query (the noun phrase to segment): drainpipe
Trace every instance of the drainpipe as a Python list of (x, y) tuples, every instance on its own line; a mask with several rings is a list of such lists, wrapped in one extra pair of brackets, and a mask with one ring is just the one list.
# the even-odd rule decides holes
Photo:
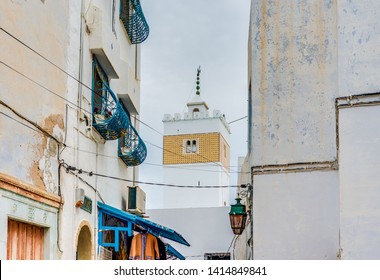
[[(133, 166), (133, 179), (132, 177), (133, 181), (133, 186), (134, 186), (137, 184), (135, 183), (136, 181), (137, 174), (136, 176), (137, 171), (136, 166)], [(137, 124), (136, 118), (136, 114), (134, 117), (134, 126), (136, 129), (136, 122)]]
[[(77, 122), (76, 126), (77, 128), (76, 139), (76, 143), (74, 151), (74, 156), (75, 166), (79, 166), (79, 141), (80, 133), (79, 129), (81, 120), (82, 109), (82, 92), (83, 86), (82, 88), (83, 72), (83, 30), (84, 24), (83, 20), (84, 14), (84, 0), (81, 1), (80, 20), (80, 35), (79, 58), (78, 75), (78, 79), (79, 83), (78, 84), (77, 103), (79, 107), (79, 111), (77, 111)], [(75, 175), (75, 189), (73, 193), (73, 201), (75, 201), (75, 190), (78, 188), (79, 180)], [(75, 214), (72, 217), (72, 225), (73, 231), (75, 228)], [(74, 250), (75, 255), (74, 256), (74, 260), (76, 257), (77, 247)]]

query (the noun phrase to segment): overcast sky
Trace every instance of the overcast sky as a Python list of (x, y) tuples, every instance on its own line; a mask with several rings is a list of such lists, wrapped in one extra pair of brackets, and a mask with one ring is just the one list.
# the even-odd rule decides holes
[[(163, 125), (162, 120), (164, 114), (184, 113), (187, 109), (186, 104), (195, 94), (196, 69), (201, 65), (201, 96), (210, 108), (211, 114), (214, 109), (220, 110), (226, 115), (227, 123), (247, 115), (247, 54), (250, 0), (141, 0), (143, 11), (150, 28), (150, 34), (146, 41), (142, 43), (141, 79), (141, 120), (163, 134)], [(146, 160), (140, 167), (139, 177), (140, 181), (163, 182), (162, 173), (162, 163), (162, 150), (146, 142), (148, 153)], [(246, 156), (247, 118), (231, 124), (231, 166), (237, 166), (238, 156)], [(162, 147), (162, 135), (141, 124), (140, 129), (140, 136), (146, 141)], [(147, 208), (155, 208), (155, 196), (154, 186), (142, 187), (147, 195)], [(231, 184), (236, 184), (236, 174), (231, 174)]]

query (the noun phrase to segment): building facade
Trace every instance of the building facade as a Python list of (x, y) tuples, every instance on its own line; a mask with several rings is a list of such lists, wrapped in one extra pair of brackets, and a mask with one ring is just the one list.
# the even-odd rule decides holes
[(251, 178), (245, 180), (253, 186), (253, 221), (243, 234), (251, 241), (249, 250), (240, 249), (240, 258), (263, 259), (379, 259), (378, 248), (380, 226), (379, 219), (380, 213), (375, 199), (380, 193), (377, 187), (378, 176), (375, 170), (378, 161), (376, 120), (379, 113), (378, 101), (379, 83), (374, 74), (379, 59), (377, 46), (380, 27), (376, 19), (377, 4), (370, 1), (353, 2), (349, 1), (260, 1), (252, 0), (248, 52), (248, 109), (249, 115), (247, 164), (243, 167), (251, 172)]
[(187, 104), (187, 111), (183, 114), (165, 114), (163, 121), (164, 126), (163, 147), (164, 183), (170, 185), (161, 187), (162, 197), (162, 207), (158, 209), (148, 209), (147, 213), (153, 220), (179, 230), (184, 235), (191, 245), (190, 247), (182, 245), (178, 246), (179, 251), (189, 260), (218, 259), (231, 259), (232, 255), (229, 247), (234, 237), (230, 228), (228, 216), (230, 191), (236, 191), (236, 189), (230, 190), (229, 186), (230, 170), (230, 150), (229, 141), (230, 129), (225, 117), (219, 110), (215, 110), (211, 113), (207, 104), (201, 97), (200, 88), (200, 67), (197, 73), (196, 93)]
[[(0, 5), (1, 40), (0, 117), (0, 259), (71, 259), (128, 258), (126, 249), (127, 239), (131, 238), (137, 228), (162, 236), (169, 232), (163, 229), (158, 230), (153, 223), (125, 212), (128, 207), (128, 186), (135, 186), (134, 182), (138, 179), (138, 165), (144, 161), (147, 151), (144, 143), (138, 133), (140, 105), (140, 44), (149, 36), (149, 28), (138, 0), (88, 1), (18, 1), (2, 1)], [(188, 243), (175, 234), (167, 237), (184, 244)]]
[[(201, 97), (200, 92), (200, 70), (199, 68), (197, 79), (197, 92), (187, 104), (187, 112), (183, 114), (176, 113), (174, 116), (165, 113), (163, 121), (164, 127), (163, 149), (164, 181), (168, 184), (202, 186), (228, 186), (230, 175), (230, 148), (229, 141), (230, 129), (223, 114), (219, 110), (215, 110), (211, 113), (207, 104)], [(196, 189), (192, 188), (163, 188), (163, 202), (164, 208), (180, 208), (213, 207), (225, 206), (229, 204), (229, 188), (223, 188)], [(178, 199), (182, 197), (187, 199)]]

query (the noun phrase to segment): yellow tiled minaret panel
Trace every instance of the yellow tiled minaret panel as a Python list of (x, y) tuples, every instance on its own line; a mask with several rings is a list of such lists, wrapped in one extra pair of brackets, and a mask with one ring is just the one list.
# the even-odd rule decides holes
[[(230, 149), (228, 144), (220, 133), (205, 133), (203, 134), (168, 135), (164, 136), (164, 140), (163, 164), (167, 165), (172, 164), (184, 164), (216, 162), (221, 162), (224, 167), (229, 171)], [(197, 148), (197, 152), (187, 152), (186, 147), (186, 141), (196, 141)]]

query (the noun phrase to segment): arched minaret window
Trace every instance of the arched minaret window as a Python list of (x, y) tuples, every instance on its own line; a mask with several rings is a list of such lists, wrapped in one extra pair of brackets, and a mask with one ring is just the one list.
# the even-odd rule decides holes
[(192, 142), (192, 153), (196, 153), (197, 151), (197, 142), (198, 141), (194, 140)]
[(188, 140), (186, 142), (186, 153), (191, 153), (191, 149), (192, 151), (191, 146), (191, 142), (192, 141)]
[(195, 114), (196, 113), (200, 111), (198, 110), (200, 109), (197, 108), (193, 109), (193, 118)]

